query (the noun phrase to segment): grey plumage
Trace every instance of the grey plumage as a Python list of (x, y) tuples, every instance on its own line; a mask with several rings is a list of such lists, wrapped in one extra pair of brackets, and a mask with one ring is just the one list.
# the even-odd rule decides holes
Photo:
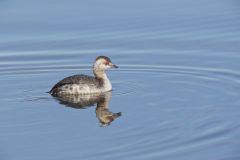
[(92, 76), (84, 75), (72, 75), (74, 76), (70, 76), (63, 79), (53, 86), (53, 88), (48, 92), (53, 95), (54, 95), (58, 93), (62, 86), (67, 85), (76, 84), (83, 85), (87, 84), (88, 85), (92, 85), (97, 87), (101, 87), (103, 85), (103, 81), (100, 79), (96, 78)]

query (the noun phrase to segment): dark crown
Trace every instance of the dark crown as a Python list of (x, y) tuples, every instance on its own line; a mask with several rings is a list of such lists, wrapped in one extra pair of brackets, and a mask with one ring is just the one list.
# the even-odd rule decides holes
[(108, 61), (109, 62), (111, 62), (110, 58), (109, 58), (105, 56), (98, 56), (95, 61), (99, 60), (100, 59), (104, 59)]

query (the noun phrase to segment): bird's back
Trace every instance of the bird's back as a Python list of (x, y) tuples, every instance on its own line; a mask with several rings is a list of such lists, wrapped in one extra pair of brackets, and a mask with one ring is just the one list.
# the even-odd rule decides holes
[(98, 79), (94, 77), (85, 75), (72, 75), (74, 76), (67, 77), (58, 82), (51, 90), (50, 92), (52, 95), (65, 94), (81, 94), (98, 92), (98, 91), (103, 84), (101, 79)]

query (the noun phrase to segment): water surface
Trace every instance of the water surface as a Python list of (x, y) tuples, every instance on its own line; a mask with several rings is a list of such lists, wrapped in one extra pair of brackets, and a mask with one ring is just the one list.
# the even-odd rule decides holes
[[(0, 2), (0, 86), (1, 90), (0, 125), (0, 159), (13, 160), (21, 159), (30, 160), (90, 159), (88, 160), (127, 159), (138, 160), (142, 159), (197, 160), (240, 160), (239, 148), (240, 122), (240, 96), (239, 92), (240, 78), (240, 57), (239, 2), (234, 0), (212, 0), (192, 1), (188, 0), (178, 1), (144, 0), (140, 2), (135, 0), (99, 1), (55, 1), (6, 0)], [(76, 102), (83, 97), (75, 97), (70, 104), (55, 98), (46, 93), (59, 80), (67, 76), (75, 74), (92, 74), (91, 67), (94, 60), (99, 55), (107, 55), (121, 68), (107, 72), (115, 88), (109, 97), (104, 96), (99, 99), (93, 98), (87, 107), (76, 107)], [(101, 124), (105, 115), (119, 113), (118, 117), (106, 125)], [(108, 106), (106, 111), (95, 105)]]

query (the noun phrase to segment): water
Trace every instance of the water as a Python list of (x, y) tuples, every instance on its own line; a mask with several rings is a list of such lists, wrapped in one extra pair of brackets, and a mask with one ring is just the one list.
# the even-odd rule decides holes
[[(240, 86), (240, 57), (239, 2), (235, 0), (211, 0), (193, 1), (189, 0), (177, 1), (147, 0), (137, 1), (133, 0), (101, 1), (55, 1), (6, 0), (0, 2), (0, 86), (1, 90), (0, 125), (0, 160), (7, 160), (37, 160), (86, 159), (90, 160), (125, 159), (137, 160), (141, 159), (202, 160), (240, 160), (239, 148), (240, 124), (239, 120), (240, 112)], [(100, 106), (107, 106), (104, 111), (90, 104), (84, 107), (75, 104), (80, 97), (76, 97), (70, 102), (62, 101), (52, 97), (47, 93), (56, 82), (64, 77), (77, 73), (92, 74), (91, 67), (93, 61), (97, 55), (107, 55), (121, 68), (108, 72), (114, 89), (110, 96), (105, 94), (102, 101), (93, 98), (92, 101)], [(119, 113), (117, 118), (110, 123), (105, 125), (101, 123), (105, 115)]]

